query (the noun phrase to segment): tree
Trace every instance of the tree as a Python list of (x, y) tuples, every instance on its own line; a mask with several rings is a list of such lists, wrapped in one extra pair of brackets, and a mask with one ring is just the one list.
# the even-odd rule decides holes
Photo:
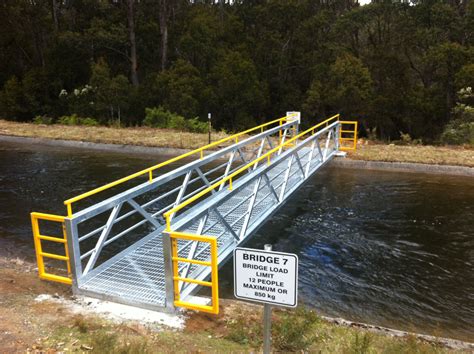
[(137, 48), (135, 30), (135, 12), (134, 8), (135, 4), (135, 0), (127, 0), (127, 16), (129, 36), (130, 48), (130, 73), (131, 81), (133, 85), (137, 86), (139, 85), (138, 74), (138, 69)]
[(247, 128), (255, 123), (253, 117), (259, 116), (266, 102), (267, 96), (265, 86), (259, 81), (256, 68), (252, 61), (239, 52), (229, 51), (223, 54), (211, 71), (211, 80), (214, 91), (214, 107), (213, 111), (217, 112), (216, 117), (217, 124), (224, 127), (235, 131), (242, 128)]
[(26, 120), (32, 117), (28, 117), (28, 111), (26, 105), (26, 100), (23, 93), (23, 88), (20, 81), (15, 77), (11, 77), (5, 84), (2, 91), (0, 93), (0, 114), (4, 117), (11, 120)]
[(359, 59), (350, 54), (344, 53), (338, 57), (334, 63), (330, 68), (329, 90), (328, 99), (334, 110), (337, 110), (349, 118), (357, 120), (363, 117), (367, 111), (372, 95), (372, 83), (369, 71)]
[(187, 118), (192, 118), (206, 113), (201, 108), (209, 99), (210, 91), (206, 86), (201, 77), (199, 70), (187, 61), (180, 59), (169, 69), (164, 71), (157, 76), (155, 84), (155, 89), (162, 104), (167, 110), (177, 113)]
[(103, 118), (108, 115), (113, 122), (116, 118), (119, 125), (121, 124), (123, 112), (128, 108), (128, 95), (131, 90), (130, 84), (124, 75), (118, 75), (112, 78), (109, 67), (105, 60), (102, 59), (92, 65), (92, 74), (90, 82), (90, 86), (94, 91), (95, 98), (94, 103), (96, 115)]

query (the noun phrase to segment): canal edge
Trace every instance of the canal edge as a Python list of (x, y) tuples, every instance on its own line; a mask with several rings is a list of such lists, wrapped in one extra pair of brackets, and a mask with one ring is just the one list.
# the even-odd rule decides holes
[[(47, 146), (60, 147), (80, 148), (90, 150), (153, 155), (179, 155), (191, 151), (191, 149), (143, 146), (135, 145), (100, 143), (70, 140), (28, 137), (0, 134), (0, 142), (8, 142), (26, 144), (39, 144)], [(364, 160), (356, 160), (345, 157), (340, 157), (331, 161), (330, 165), (335, 167), (399, 172), (422, 173), (457, 176), (474, 177), (474, 167), (450, 165), (427, 164), (407, 162), (372, 161)]]
[(371, 170), (399, 172), (418, 173), (422, 173), (457, 176), (474, 177), (474, 167), (449, 165), (427, 164), (407, 162), (368, 161), (366, 160), (355, 160), (348, 158), (338, 158), (330, 162), (331, 166), (344, 168), (363, 169)]

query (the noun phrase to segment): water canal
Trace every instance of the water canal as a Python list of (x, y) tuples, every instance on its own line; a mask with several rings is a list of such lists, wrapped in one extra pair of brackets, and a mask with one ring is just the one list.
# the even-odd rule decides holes
[[(474, 178), (333, 168), (329, 166), (308, 181), (296, 196), (271, 219), (246, 246), (260, 248), (266, 243), (272, 243), (275, 250), (297, 253), (300, 258), (299, 301), (327, 315), (398, 328), (473, 341), (474, 305)], [(34, 255), (29, 215), (32, 210), (64, 214), (63, 200), (163, 160), (168, 157), (144, 156), (59, 147), (5, 143), (0, 143), (0, 255), (17, 256), (33, 261)], [(232, 298), (232, 266), (229, 262), (220, 272), (220, 290), (224, 297)]]

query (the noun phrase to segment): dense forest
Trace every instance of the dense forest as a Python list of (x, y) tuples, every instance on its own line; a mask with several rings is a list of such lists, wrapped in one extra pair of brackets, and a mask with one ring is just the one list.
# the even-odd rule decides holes
[(425, 142), (474, 143), (474, 47), (474, 5), (467, 0), (423, 0), (407, 2), (377, 0), (363, 6), (352, 0), (240, 0), (230, 1), (142, 0), (0, 0), (0, 118), (19, 121), (95, 123), (128, 126), (159, 123), (161, 117), (182, 117), (197, 124), (212, 111), (214, 128), (235, 131), (282, 115), (289, 110), (302, 110), (304, 124), (309, 125), (335, 112), (360, 122), (362, 134), (383, 139), (421, 139)]

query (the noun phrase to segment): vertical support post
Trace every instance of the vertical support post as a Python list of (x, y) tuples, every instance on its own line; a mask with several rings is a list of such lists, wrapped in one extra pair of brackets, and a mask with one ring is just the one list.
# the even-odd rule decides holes
[[(263, 314), (264, 326), (263, 330), (264, 336), (264, 346), (263, 350), (264, 354), (269, 354), (271, 351), (271, 322), (272, 306), (269, 304), (264, 304), (264, 316)], [(272, 245), (270, 244), (265, 244), (264, 246), (264, 250), (269, 251), (273, 250), (272, 249)]]
[(211, 144), (211, 113), (208, 113), (208, 144)]
[(340, 145), (341, 133), (341, 123), (337, 122), (339, 123), (336, 126), (335, 143), (335, 150), (338, 151), (339, 151)]
[(356, 150), (357, 146), (357, 142), (358, 128), (358, 123), (359, 122), (355, 121), (354, 126), (354, 137), (353, 146), (353, 150)]
[(162, 232), (162, 243), (164, 259), (165, 284), (166, 294), (166, 308), (171, 311), (174, 311), (175, 289), (174, 285), (173, 272), (172, 249), (172, 245), (171, 238), (168, 232)]
[(72, 281), (72, 285), (73, 293), (76, 293), (77, 288), (80, 284), (80, 280), (82, 276), (82, 265), (80, 257), (80, 247), (78, 239), (78, 235), (77, 224), (73, 220), (69, 218), (65, 218), (64, 222), (66, 231), (66, 235), (68, 248), (69, 260), (71, 268)]

